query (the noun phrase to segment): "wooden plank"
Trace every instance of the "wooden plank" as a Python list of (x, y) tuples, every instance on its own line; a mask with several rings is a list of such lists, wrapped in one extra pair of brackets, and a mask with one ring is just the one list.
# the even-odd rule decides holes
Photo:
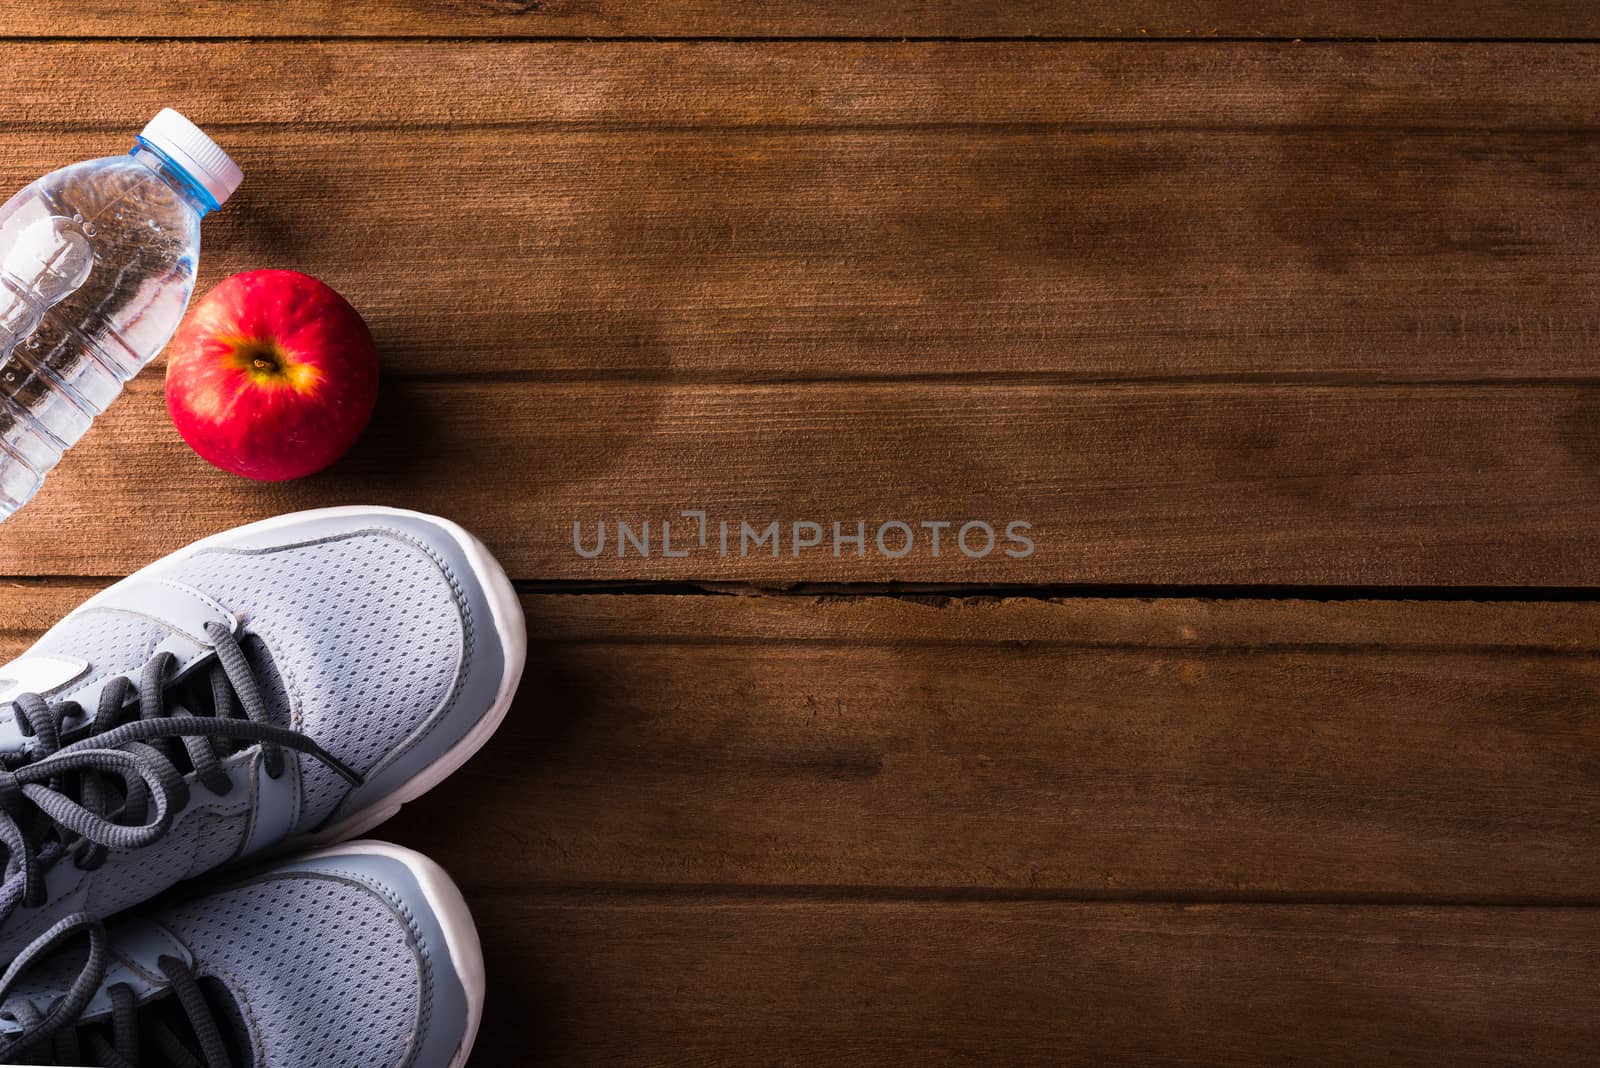
[(11, 659), (35, 640), (51, 625), (104, 586), (105, 582), (74, 582), (28, 583), (0, 580), (0, 664)]
[(1589, 1065), (1600, 1034), (1600, 915), (1593, 910), (1384, 909), (795, 901), (518, 896), (474, 898), (492, 978), (480, 1050), (489, 1063), (867, 1065), (929, 1064), (1247, 1066), (1364, 1064)]
[(525, 599), (537, 640), (523, 696), (493, 747), (443, 788), (435, 810), (474, 811), (502, 847), (491, 854), (468, 844), (420, 806), (391, 829), (480, 889), (566, 882), (975, 888), (1105, 895), (1522, 901), (1595, 901), (1600, 882), (1596, 824), (1594, 607), (1289, 603), (1256, 616), (1257, 604), (1000, 601), (919, 606), (880, 599), (816, 604), (784, 598), (540, 597)]
[[(1067, 600), (931, 601), (861, 598), (527, 595), (532, 648), (521, 697), (492, 746), (381, 833), (437, 857), (476, 895), (564, 884), (797, 886), (921, 894), (934, 887), (1009, 894), (1141, 898), (1568, 903), (1600, 901), (1600, 781), (1596, 775), (1599, 604)], [(13, 654), (87, 591), (25, 589), (0, 595), (0, 659)], [(470, 837), (439, 812), (474, 812)]]
[(309, 131), (335, 124), (419, 128), (629, 126), (659, 129), (954, 126), (1042, 124), (1101, 131), (1130, 127), (1367, 129), (1515, 131), (1563, 128), (1581, 134), (1600, 110), (1592, 90), (1600, 44), (1324, 43), (1131, 44), (1112, 42), (729, 42), (53, 41), (19, 45), (0, 74), (0, 125), (35, 130), (115, 133), (112, 148), (161, 106), (179, 105), (210, 129), (278, 124)]
[[(254, 484), (208, 468), (177, 438), (154, 379), (142, 380), (70, 455), (0, 540), (0, 575), (120, 575), (210, 532), (297, 508), (370, 500), (447, 514), (481, 533), (517, 579), (1044, 583), (1565, 586), (1597, 581), (1597, 401), (1594, 387), (1007, 386), (849, 383), (800, 386), (667, 386), (631, 383), (410, 382), (383, 394), (374, 426), (352, 455), (325, 475), (286, 484)], [(688, 544), (699, 520), (680, 518), (684, 508), (708, 511), (706, 545)], [(618, 537), (620, 521), (636, 535), (650, 522), (649, 555)], [(987, 523), (995, 540), (973, 526), (961, 551), (955, 533), (968, 522)], [(862, 547), (834, 541), (833, 522), (843, 537), (865, 531)], [(1019, 520), (1034, 548), (1004, 535)], [(664, 556), (662, 523), (673, 523), (673, 554)], [(600, 521), (609, 531), (601, 556), (592, 554)], [(929, 524), (944, 523), (937, 557)], [(724, 556), (719, 523), (730, 531)]]
[(998, 4), (981, 0), (861, 1), (847, 5), (811, 0), (772, 5), (726, 0), (499, 0), (489, 3), (466, 0), (297, 0), (212, 2), (179, 6), (152, 0), (15, 0), (0, 10), (0, 34), (11, 36), (136, 36), (425, 35), (626, 37), (633, 36), (745, 37), (786, 36), (906, 37), (1063, 36), (1150, 38), (1262, 37), (1519, 38), (1594, 38), (1600, 35), (1600, 16), (1579, 0), (1526, 0), (1517, 4), (1490, 0), (1453, 4), (1385, 2), (1331, 5), (1310, 0), (1265, 3), (1260, 0), (1151, 0), (1136, 7), (1105, 0), (1066, 4), (1037, 0)]
[(0, 70), (0, 188), (18, 185), (65, 160), (119, 151), (155, 108), (178, 102), (238, 153), (249, 176), (241, 195), (207, 226), (203, 281), (259, 265), (293, 267), (328, 278), (372, 318), (390, 374), (740, 381), (1011, 375), (1074, 381), (1459, 381), (1591, 378), (1600, 276), (1599, 179), (1600, 49), (1590, 47), (890, 44), (659, 45), (338, 43), (33, 45)]

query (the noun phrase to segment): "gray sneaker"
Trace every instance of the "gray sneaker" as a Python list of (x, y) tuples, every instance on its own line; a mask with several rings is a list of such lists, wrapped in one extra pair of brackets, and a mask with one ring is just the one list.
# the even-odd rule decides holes
[(233, 883), (198, 891), (187, 900), (119, 919), (108, 928), (86, 912), (63, 918), (20, 954), (0, 981), (0, 1063), (145, 1066), (178, 1064), (291, 1068), (458, 1067), (467, 1060), (483, 1010), (484, 978), (480, 947), (467, 907), (445, 872), (419, 854), (383, 843), (355, 842), (282, 863)]
[(64, 916), (82, 912), (103, 918), (147, 900), (178, 882), (256, 853), (339, 842), (370, 829), (447, 776), (487, 741), (508, 708), (525, 660), (524, 622), (516, 596), (500, 567), (478, 541), (455, 524), (423, 514), (378, 508), (339, 508), (288, 515), (204, 539), (92, 597), (0, 673), (0, 962), (11, 957)]

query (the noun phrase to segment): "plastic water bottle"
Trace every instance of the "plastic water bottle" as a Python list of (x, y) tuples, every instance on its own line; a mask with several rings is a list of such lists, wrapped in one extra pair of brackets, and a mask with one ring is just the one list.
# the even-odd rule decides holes
[(36, 493), (46, 475), (133, 377), (158, 355), (180, 323), (194, 287), (202, 217), (219, 207), (238, 187), (243, 173), (221, 148), (178, 112), (166, 108), (144, 128), (130, 154), (76, 163), (37, 180), (0, 207), (0, 521), (10, 516)]

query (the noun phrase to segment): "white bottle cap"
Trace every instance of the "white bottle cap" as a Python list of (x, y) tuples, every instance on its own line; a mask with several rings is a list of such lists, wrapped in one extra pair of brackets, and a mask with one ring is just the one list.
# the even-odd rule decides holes
[(165, 108), (146, 125), (141, 135), (143, 139), (168, 156), (210, 194), (220, 207), (238, 187), (243, 177), (242, 171), (222, 149), (192, 122), (174, 109)]

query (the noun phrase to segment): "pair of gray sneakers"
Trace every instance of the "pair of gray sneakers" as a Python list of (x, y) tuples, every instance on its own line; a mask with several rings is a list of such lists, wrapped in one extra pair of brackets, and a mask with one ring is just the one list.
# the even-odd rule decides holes
[[(351, 841), (442, 780), (488, 740), (510, 705), (525, 659), (525, 622), (507, 577), (479, 541), (446, 520), (387, 508), (341, 508), (288, 515), (203, 540), (96, 594), (0, 672), (0, 958), (0, 1063), (296, 1068), (381, 1065), (454, 1068), (467, 1059), (482, 1011), (485, 983), (479, 941), (461, 895), (439, 867), (414, 852), (378, 842)], [(171, 893), (176, 884), (229, 868)]]

